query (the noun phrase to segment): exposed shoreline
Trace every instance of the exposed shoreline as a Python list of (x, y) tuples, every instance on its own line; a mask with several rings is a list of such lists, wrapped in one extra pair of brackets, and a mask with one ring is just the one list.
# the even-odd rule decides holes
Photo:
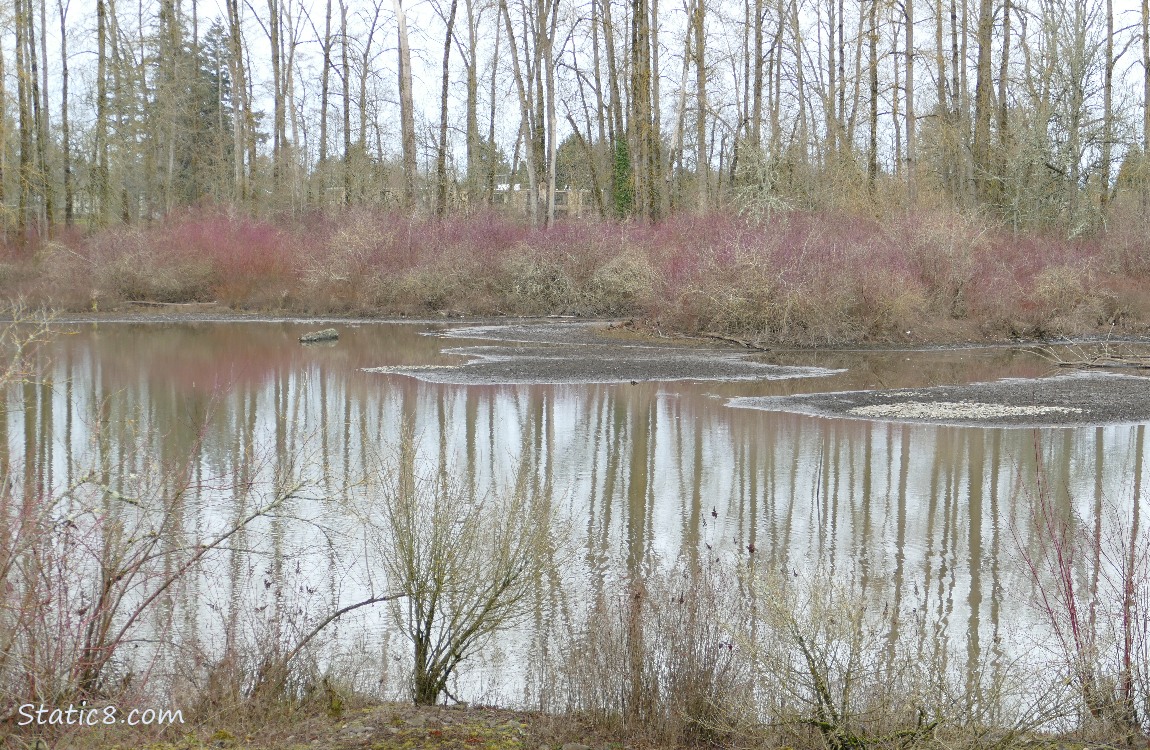
[[(774, 362), (771, 353), (753, 351), (720, 341), (687, 336), (661, 337), (607, 320), (546, 317), (508, 318), (410, 318), (320, 317), (220, 311), (140, 311), (58, 315), (52, 318), (53, 325), (118, 324), (170, 324), (287, 323), (311, 326), (393, 324), (444, 326), (430, 334), (457, 341), (460, 345), (445, 347), (443, 352), (467, 358), (458, 365), (369, 367), (369, 372), (408, 376), (431, 383), (463, 385), (621, 384), (647, 382), (696, 381), (728, 382), (826, 377), (842, 370)], [(1150, 422), (1150, 377), (1126, 374), (1072, 372), (1044, 378), (1004, 380), (928, 387), (818, 392), (799, 395), (737, 398), (728, 402), (731, 407), (798, 413), (821, 417), (907, 423), (1016, 428), (1076, 427)], [(896, 348), (886, 346), (775, 350), (792, 353), (831, 351), (919, 352), (1039, 346), (1047, 342), (938, 343)], [(1094, 345), (1117, 340), (1084, 336), (1070, 343)], [(1129, 338), (1122, 341), (1143, 345), (1146, 339)]]
[(1090, 372), (1031, 379), (1013, 378), (961, 385), (941, 385), (927, 388), (832, 392), (760, 398), (756, 397), (731, 399), (731, 407), (791, 412), (823, 417), (890, 422), (979, 427), (1019, 428), (1081, 427), (1150, 422), (1150, 378), (1123, 374)]
[[(476, 316), (465, 315), (411, 316), (400, 314), (362, 315), (315, 315), (286, 311), (241, 311), (222, 306), (206, 309), (201, 304), (173, 305), (162, 308), (143, 307), (93, 312), (49, 311), (50, 322), (54, 324), (124, 323), (131, 324), (231, 323), (248, 322), (256, 323), (359, 324), (400, 324), (449, 326), (453, 329), (465, 327), (501, 327), (527, 324), (570, 325), (574, 331), (594, 325), (605, 327), (595, 335), (599, 341), (691, 348), (700, 346), (721, 351), (822, 352), (899, 352), (942, 351), (1113, 343), (1150, 344), (1150, 333), (1144, 335), (1128, 334), (1116, 336), (1101, 333), (1053, 338), (990, 336), (980, 338), (958, 337), (925, 338), (918, 341), (891, 341), (883, 339), (815, 346), (775, 345), (752, 349), (711, 337), (674, 331), (661, 334), (643, 324), (616, 317), (586, 317), (571, 315)], [(11, 315), (0, 315), (0, 320), (11, 321)]]

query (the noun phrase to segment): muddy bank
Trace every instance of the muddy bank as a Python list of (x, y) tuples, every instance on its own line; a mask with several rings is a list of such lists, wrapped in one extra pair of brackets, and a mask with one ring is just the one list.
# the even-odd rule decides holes
[(819, 393), (786, 396), (736, 398), (728, 402), (731, 407), (794, 412), (828, 417), (967, 426), (1031, 428), (1040, 427), (1074, 427), (1150, 421), (1150, 377), (1102, 373), (1075, 373), (1035, 379), (1011, 379), (963, 385), (943, 385), (927, 388)]
[(656, 345), (648, 341), (623, 341), (604, 338), (604, 323), (523, 323), (458, 327), (428, 333), (442, 338), (478, 340), (492, 343), (446, 348), (443, 353), (464, 358), (458, 365), (368, 367), (367, 372), (405, 375), (429, 382), (448, 384), (571, 384), (634, 383), (654, 381), (747, 381), (823, 377), (839, 371), (829, 368), (772, 364), (755, 355), (712, 346)]
[(463, 361), (456, 365), (426, 365), (365, 368), (366, 372), (404, 375), (432, 383), (470, 385), (641, 383), (653, 381), (748, 381), (824, 377), (839, 371), (818, 367), (786, 366), (767, 363), (753, 356), (727, 350), (627, 345), (612, 343), (522, 343), (511, 341), (503, 344), (489, 344), (446, 348), (443, 353), (460, 357)]

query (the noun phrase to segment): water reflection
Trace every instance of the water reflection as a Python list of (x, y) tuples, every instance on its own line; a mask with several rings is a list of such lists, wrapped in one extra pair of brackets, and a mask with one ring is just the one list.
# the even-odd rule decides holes
[[(335, 347), (309, 348), (297, 344), (300, 324), (223, 324), (78, 326), (59, 335), (43, 353), (46, 377), (9, 388), (0, 425), (0, 469), (18, 471), (27, 499), (61, 491), (92, 471), (103, 485), (122, 493), (155, 462), (204, 478), (231, 478), (217, 487), (229, 500), (180, 497), (180, 523), (191, 531), (242, 518), (254, 501), (244, 493), (261, 477), (303, 473), (321, 486), (293, 500), (289, 512), (247, 530), (229, 550), (225, 563), (172, 599), (155, 626), (172, 641), (226, 651), (234, 634), (224, 623), (277, 623), (285, 642), (322, 614), (386, 586), (360, 546), (354, 521), (331, 502), (373, 470), (376, 452), (396, 442), (405, 423), (419, 435), (419, 461), (430, 472), (451, 472), (479, 493), (507, 481), (519, 461), (529, 462), (535, 487), (561, 510), (574, 550), (537, 612), (533, 634), (500, 644), (462, 680), (469, 698), (522, 698), (529, 653), (558, 618), (569, 626), (589, 591), (659, 563), (710, 556), (748, 560), (796, 575), (815, 568), (857, 581), (862, 592), (895, 612), (914, 611), (930, 625), (935, 643), (962, 643), (971, 694), (978, 700), (980, 663), (1004, 656), (1009, 626), (1040, 621), (1025, 601), (1032, 582), (1016, 551), (1034, 545), (1027, 519), (1037, 465), (1042, 464), (1059, 502), (1099, 536), (1114, 507), (1137, 520), (1144, 463), (1142, 426), (1047, 430), (1002, 430), (877, 423), (727, 408), (727, 397), (872, 387), (908, 387), (1045, 373), (1050, 366), (1030, 353), (1006, 350), (952, 352), (774, 355), (777, 362), (847, 369), (829, 378), (753, 382), (447, 386), (361, 368), (458, 363), (441, 348), (458, 344), (420, 335), (426, 326), (367, 324), (345, 328)], [(401, 691), (387, 654), (396, 650), (385, 613), (364, 614), (337, 630), (342, 653), (367, 658), (365, 683), (383, 678), (386, 690)], [(895, 616), (889, 638), (893, 648), (902, 626)]]

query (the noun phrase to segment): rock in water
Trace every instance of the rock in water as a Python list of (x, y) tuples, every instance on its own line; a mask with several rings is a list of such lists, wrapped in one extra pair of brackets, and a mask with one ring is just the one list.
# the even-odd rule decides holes
[(298, 339), (302, 343), (312, 343), (338, 340), (339, 334), (337, 330), (333, 328), (329, 328), (318, 331), (305, 334)]

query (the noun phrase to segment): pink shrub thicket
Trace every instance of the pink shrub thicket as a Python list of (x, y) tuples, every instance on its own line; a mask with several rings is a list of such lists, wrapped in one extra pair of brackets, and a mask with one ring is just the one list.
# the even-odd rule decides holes
[(1146, 241), (1124, 225), (1086, 240), (999, 230), (953, 212), (925, 212), (876, 219), (848, 213), (786, 213), (756, 224), (731, 215), (676, 216), (657, 224), (595, 220), (563, 220), (548, 228), (531, 228), (492, 211), (438, 221), (364, 209), (351, 209), (338, 214), (316, 213), (290, 219), (258, 219), (212, 210), (186, 211), (151, 225), (56, 237), (28, 259), (9, 252), (0, 261), (0, 287), (11, 296), (21, 294), (76, 308), (127, 301), (190, 302), (214, 301), (237, 308), (287, 312), (380, 314), (457, 312), (474, 314), (571, 312), (587, 315), (634, 315), (683, 329), (707, 329), (800, 345), (897, 338), (913, 330), (928, 338), (1078, 333), (1140, 318), (1131, 280), (1150, 273)]

